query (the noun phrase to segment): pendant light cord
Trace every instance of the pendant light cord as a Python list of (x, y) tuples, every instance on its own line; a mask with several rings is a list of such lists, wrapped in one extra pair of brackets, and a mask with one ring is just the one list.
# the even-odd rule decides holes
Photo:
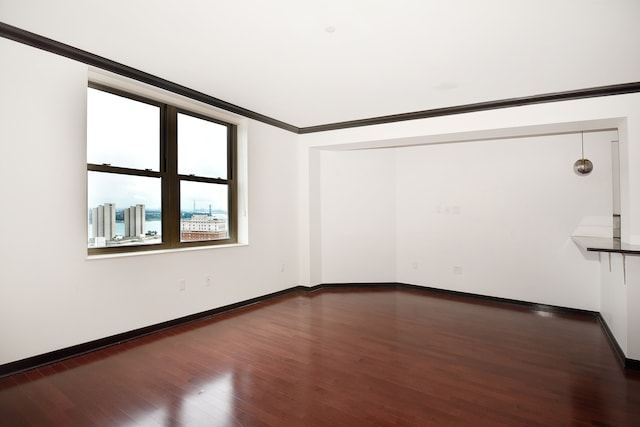
[(581, 135), (581, 148), (582, 160), (584, 164), (584, 133), (582, 130)]

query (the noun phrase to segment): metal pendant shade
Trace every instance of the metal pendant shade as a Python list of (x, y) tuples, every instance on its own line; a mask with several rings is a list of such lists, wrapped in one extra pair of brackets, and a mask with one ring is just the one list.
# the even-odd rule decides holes
[(581, 132), (581, 139), (582, 157), (575, 162), (573, 166), (574, 172), (579, 175), (587, 175), (591, 173), (593, 169), (593, 163), (589, 160), (584, 157), (584, 132)]

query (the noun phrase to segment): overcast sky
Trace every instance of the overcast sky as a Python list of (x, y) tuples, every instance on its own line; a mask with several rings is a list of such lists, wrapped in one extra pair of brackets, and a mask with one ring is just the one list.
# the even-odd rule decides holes
[[(88, 89), (87, 163), (102, 164), (140, 169), (160, 170), (159, 154), (160, 140), (160, 107), (135, 101), (94, 89)], [(179, 159), (178, 168), (180, 174), (227, 178), (226, 163), (226, 126), (185, 115), (178, 114)], [(115, 203), (118, 210), (136, 204), (144, 204), (147, 209), (161, 209), (161, 194), (160, 179), (95, 172), (88, 172), (88, 208), (107, 203)], [(208, 211), (210, 204), (212, 209), (227, 210), (227, 186), (221, 185), (187, 182), (181, 182), (181, 210), (192, 211), (195, 202), (196, 210)]]

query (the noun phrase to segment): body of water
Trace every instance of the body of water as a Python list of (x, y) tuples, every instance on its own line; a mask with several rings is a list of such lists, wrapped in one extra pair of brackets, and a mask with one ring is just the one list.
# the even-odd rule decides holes
[[(150, 221), (145, 221), (145, 233), (148, 231), (156, 231), (158, 236), (162, 234), (162, 221), (158, 220), (152, 220)], [(124, 222), (119, 222), (117, 221), (115, 226), (116, 230), (116, 235), (124, 236)], [(92, 226), (90, 222), (88, 225), (88, 236), (92, 238)]]
[[(144, 232), (152, 231), (156, 231), (158, 235), (162, 235), (162, 221), (158, 220), (153, 221), (145, 221), (145, 227)], [(116, 235), (124, 236), (124, 222), (116, 222)]]

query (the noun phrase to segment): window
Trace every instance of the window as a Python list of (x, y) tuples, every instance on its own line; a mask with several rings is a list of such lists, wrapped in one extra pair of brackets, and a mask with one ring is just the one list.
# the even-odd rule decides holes
[(87, 155), (88, 253), (95, 254), (233, 243), (237, 241), (235, 164), (236, 150), (236, 126), (173, 106), (138, 97), (98, 85), (89, 85), (87, 101)]

